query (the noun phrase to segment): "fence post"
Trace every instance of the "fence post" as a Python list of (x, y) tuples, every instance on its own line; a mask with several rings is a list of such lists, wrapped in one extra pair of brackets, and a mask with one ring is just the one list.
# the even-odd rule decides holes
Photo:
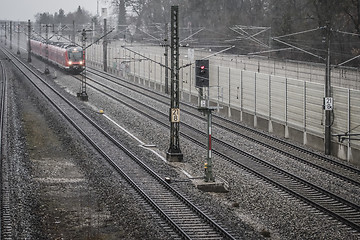
[[(184, 98), (184, 88), (183, 84), (184, 76), (184, 68), (181, 68), (180, 73), (179, 71), (180, 80), (179, 78), (180, 83), (179, 81), (180, 87), (180, 95), (182, 101)], [(181, 62), (181, 66), (184, 66), (184, 61), (182, 58)]]
[[(153, 63), (153, 69), (154, 83), (154, 90), (156, 90), (156, 83), (157, 85), (156, 79), (157, 81), (157, 76), (156, 76), (157, 74), (157, 70), (156, 72), (157, 68), (157, 65), (155, 64), (157, 63)], [(155, 62), (157, 62), (157, 55), (155, 54), (154, 58)]]
[(274, 59), (273, 62), (274, 70), (273, 75), (276, 75), (276, 64)]
[(243, 119), (243, 70), (241, 70), (240, 79), (240, 98), (239, 96), (240, 102), (240, 120), (242, 123)]
[(257, 74), (255, 71), (254, 76), (255, 74), (254, 85), (254, 127), (257, 127)]
[[(138, 64), (138, 75), (137, 73), (138, 82), (140, 85), (141, 71), (141, 63), (140, 59), (136, 62), (138, 62), (137, 66)], [(134, 60), (136, 56), (134, 52)]]
[[(151, 86), (151, 66), (152, 68), (151, 64), (152, 62), (148, 60), (148, 86), (150, 90)], [(151, 59), (151, 55), (149, 52), (148, 58)]]
[(93, 54), (92, 52), (93, 58), (93, 67), (96, 67), (97, 69), (97, 44), (92, 46), (93, 50)]
[(299, 81), (299, 62), (297, 62), (297, 78)]
[(268, 100), (269, 110), (268, 108), (269, 114), (268, 130), (271, 134), (273, 132), (272, 117), (272, 96), (271, 79), (271, 75), (269, 75), (268, 80)]
[(191, 104), (192, 90), (193, 75), (192, 73), (193, 71), (192, 70), (194, 66), (192, 66), (194, 65), (190, 66), (190, 70), (189, 83), (189, 101)]
[[(160, 68), (160, 81), (159, 85), (160, 84), (159, 86), (160, 92), (163, 92), (164, 87), (163, 86), (163, 68)], [(164, 64), (163, 60), (163, 56), (160, 55), (160, 61), (162, 65)]]
[(289, 79), (285, 78), (285, 136), (283, 137), (288, 138), (289, 138), (288, 120), (288, 80)]
[(303, 106), (304, 123), (303, 140), (303, 144), (306, 145), (307, 145), (307, 127), (306, 116), (307, 118), (306, 113), (306, 106), (307, 96), (306, 85), (306, 81), (303, 82), (304, 86), (304, 90), (302, 91), (304, 91), (303, 95), (304, 93)]
[(232, 113), (231, 115), (231, 69), (229, 66), (229, 73), (228, 71), (229, 76), (228, 91), (228, 117), (231, 117)]
[[(145, 87), (146, 73), (146, 60), (145, 59), (141, 61), (144, 63), (142, 64), (143, 66), (142, 65), (143, 71), (142, 76), (143, 82), (142, 86), (143, 84)], [(144, 55), (146, 56), (146, 52)]]
[[(347, 95), (348, 99), (347, 104), (348, 105), (347, 110), (347, 122), (348, 120), (347, 127), (347, 132), (350, 132), (351, 128), (351, 114), (350, 110), (351, 98), (351, 90), (349, 89), (347, 89), (348, 93)], [(349, 163), (352, 159), (351, 143), (351, 139), (349, 137), (347, 144), (347, 160)]]
[[(218, 88), (217, 92), (218, 90), (217, 99), (217, 112), (221, 111), (220, 110), (220, 103), (219, 105), (220, 97), (220, 66), (218, 66), (217, 69), (217, 90)], [(210, 94), (209, 97), (210, 99)]]

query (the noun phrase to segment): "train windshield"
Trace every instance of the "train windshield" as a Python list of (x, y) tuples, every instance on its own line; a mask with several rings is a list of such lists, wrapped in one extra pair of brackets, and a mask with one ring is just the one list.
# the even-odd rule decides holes
[(74, 48), (69, 50), (68, 51), (68, 56), (70, 61), (77, 62), (82, 60), (83, 58), (83, 52), (81, 48), (80, 49), (78, 48)]

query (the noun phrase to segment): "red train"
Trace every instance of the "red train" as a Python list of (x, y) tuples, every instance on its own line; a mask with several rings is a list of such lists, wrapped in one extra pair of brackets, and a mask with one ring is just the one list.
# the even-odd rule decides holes
[[(56, 42), (52, 42), (48, 44), (48, 61), (49, 61), (63, 69), (71, 73), (77, 74), (83, 71), (85, 67), (85, 55), (83, 49), (80, 47), (72, 44), (66, 43)], [(32, 53), (46, 60), (47, 59), (46, 54), (46, 43), (44, 42), (32, 39), (30, 41)]]

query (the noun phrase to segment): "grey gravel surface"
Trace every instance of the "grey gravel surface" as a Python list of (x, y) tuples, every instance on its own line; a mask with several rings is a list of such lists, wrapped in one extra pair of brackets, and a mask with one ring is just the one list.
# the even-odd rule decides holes
[[(234, 170), (233, 166), (214, 157), (215, 167), (217, 176), (221, 177), (230, 183), (231, 191), (226, 194), (211, 194), (199, 193), (190, 186), (179, 185), (185, 191), (190, 191), (192, 196), (198, 193), (199, 199), (196, 201), (201, 201), (207, 196), (220, 205), (221, 213), (227, 210), (233, 214), (225, 213), (226, 216), (234, 215), (239, 221), (249, 224), (259, 232), (265, 233), (269, 231), (272, 238), (279, 239), (357, 239), (359, 235), (354, 235), (346, 229), (315, 210), (277, 190), (253, 176), (241, 170)], [(94, 110), (104, 109), (105, 113), (118, 123), (128, 129), (145, 143), (155, 144), (162, 154), (168, 150), (169, 130), (155, 124), (144, 118), (139, 113), (134, 113), (126, 107), (100, 95), (95, 95), (96, 91), (89, 89), (89, 93), (92, 95), (90, 103)], [(343, 194), (348, 199), (356, 201), (358, 190), (344, 183), (333, 183), (331, 177), (316, 170), (310, 169), (292, 161), (276, 153), (270, 151), (245, 140), (240, 139), (218, 129), (213, 129), (213, 135), (227, 141), (269, 161), (295, 173), (319, 184), (327, 187), (337, 193)], [(184, 163), (176, 164), (179, 169), (183, 169), (193, 176), (202, 176), (203, 165), (206, 158), (206, 150), (199, 148), (185, 139), (181, 139), (181, 148), (185, 158)], [(143, 101), (160, 110), (167, 111), (166, 105), (155, 106), (155, 102), (125, 89), (125, 94)], [(182, 121), (191, 123), (200, 129), (205, 129), (206, 125), (187, 116), (182, 115)], [(68, 89), (76, 89), (76, 83), (69, 80), (65, 83)], [(220, 212), (217, 208), (213, 212)], [(154, 168), (159, 167), (154, 164)], [(323, 224), (318, 225), (319, 221)]]
[[(344, 228), (306, 205), (277, 190), (249, 174), (240, 170), (234, 170), (233, 166), (214, 157), (216, 174), (230, 182), (231, 190), (228, 194), (210, 194), (222, 207), (223, 211), (227, 208), (240, 219), (250, 224), (259, 231), (270, 231), (272, 238), (285, 239), (357, 239), (358, 235), (353, 235)], [(217, 129), (213, 130), (214, 135), (240, 146), (248, 151), (284, 168), (293, 172), (318, 184), (334, 190), (335, 193), (341, 193), (348, 199), (355, 201), (357, 197), (357, 190), (347, 183), (332, 183), (332, 177), (315, 170), (301, 165), (268, 150), (244, 140), (235, 137), (228, 133), (222, 133)], [(106, 113), (120, 123), (145, 142), (157, 145), (161, 152), (167, 152), (169, 135), (168, 130), (141, 118), (138, 113), (130, 114), (127, 109), (112, 101), (96, 98), (97, 108), (104, 108)], [(184, 139), (181, 139), (181, 147), (185, 157), (185, 163), (176, 164), (178, 168), (184, 169), (193, 176), (202, 176), (202, 168), (206, 154), (205, 149), (201, 149)], [(190, 122), (200, 129), (206, 128), (203, 123), (197, 125), (198, 121), (182, 115), (182, 121)], [(149, 99), (143, 98), (145, 103), (149, 103)], [(167, 109), (161, 105), (157, 109)], [(201, 194), (200, 198), (209, 194)], [(135, 97), (141, 100), (141, 95)], [(319, 227), (318, 222), (322, 223)]]
[[(140, 147), (137, 141), (98, 113), (101, 108), (105, 114), (145, 143), (157, 145), (153, 150), (164, 157), (169, 145), (169, 129), (159, 126), (123, 105), (105, 97), (88, 87), (89, 102), (81, 103), (73, 97), (79, 89), (80, 84), (71, 77), (58, 71), (56, 79), (48, 78), (50, 83), (66, 91), (71, 99), (115, 136), (123, 141), (138, 155), (162, 176), (171, 178), (175, 180), (172, 184), (205, 210), (218, 221), (224, 224), (232, 232), (243, 239), (359, 239), (359, 236), (303, 203), (280, 191), (243, 170), (237, 169), (230, 164), (215, 156), (214, 165), (216, 176), (224, 179), (230, 184), (230, 191), (226, 193), (205, 193), (198, 190), (185, 175), (182, 170), (194, 177), (203, 176), (203, 167), (206, 157), (206, 151), (181, 137), (181, 149), (184, 155), (184, 163), (166, 163), (151, 151)], [(82, 188), (90, 189), (90, 195), (84, 199), (92, 199), (97, 207), (97, 219), (102, 219), (101, 230), (111, 234), (129, 234), (125, 239), (168, 239), (162, 228), (151, 220), (151, 214), (141, 212), (141, 204), (136, 204), (136, 198), (123, 193), (127, 186), (102, 162), (100, 157), (69, 127), (62, 123), (63, 119), (39, 100), (35, 98), (32, 105), (44, 117), (49, 129), (55, 133), (65, 156), (73, 163), (82, 179), (86, 179), (86, 183)], [(303, 166), (268, 150), (215, 128), (214, 135), (248, 151), (265, 158), (269, 161), (334, 191), (358, 202), (359, 190), (342, 183), (333, 182), (332, 178), (315, 170)], [(22, 188), (28, 202), (18, 204), (24, 208), (18, 212), (29, 212), (43, 208), (33, 207), (32, 202), (36, 202), (36, 206), (41, 207), (39, 193), (31, 176), (28, 165), (23, 163), (19, 174), (33, 184), (25, 184)], [(45, 219), (43, 214), (24, 214), (23, 227), (19, 227), (15, 233), (27, 236), (38, 236), (42, 230), (49, 234), (55, 230), (51, 227), (43, 229), (29, 227)], [(13, 128), (21, 132), (20, 136), (12, 140), (12, 146), (23, 146), (13, 154), (29, 164), (29, 150), (25, 145), (23, 125), (18, 115), (13, 122), (19, 122)], [(169, 107), (160, 105), (128, 90), (123, 89), (124, 93), (147, 103), (160, 110), (167, 112)], [(25, 101), (35, 91), (28, 90), (13, 99), (15, 103)], [(205, 129), (205, 125), (185, 115), (181, 120), (194, 124), (200, 129)], [(79, 233), (96, 234), (85, 227)], [(41, 68), (42, 64), (35, 59), (32, 64)], [(24, 107), (18, 106), (14, 112), (20, 111)], [(79, 219), (78, 215), (74, 214), (74, 219)], [(78, 224), (82, 227), (87, 222)], [(119, 233), (119, 228), (124, 231)]]

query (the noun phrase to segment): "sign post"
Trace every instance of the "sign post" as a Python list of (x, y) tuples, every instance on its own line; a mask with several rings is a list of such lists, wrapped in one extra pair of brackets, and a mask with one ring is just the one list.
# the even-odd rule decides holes
[[(179, 53), (178, 14), (178, 6), (172, 6), (171, 9), (171, 90), (171, 94), (170, 118), (170, 146), (167, 152), (167, 161), (177, 162), (182, 161), (183, 155), (180, 149), (179, 132), (180, 122), (179, 115), (180, 117), (179, 103), (180, 99), (179, 98), (180, 93), (179, 91), (180, 87), (179, 80)], [(171, 121), (176, 120), (177, 121)]]

